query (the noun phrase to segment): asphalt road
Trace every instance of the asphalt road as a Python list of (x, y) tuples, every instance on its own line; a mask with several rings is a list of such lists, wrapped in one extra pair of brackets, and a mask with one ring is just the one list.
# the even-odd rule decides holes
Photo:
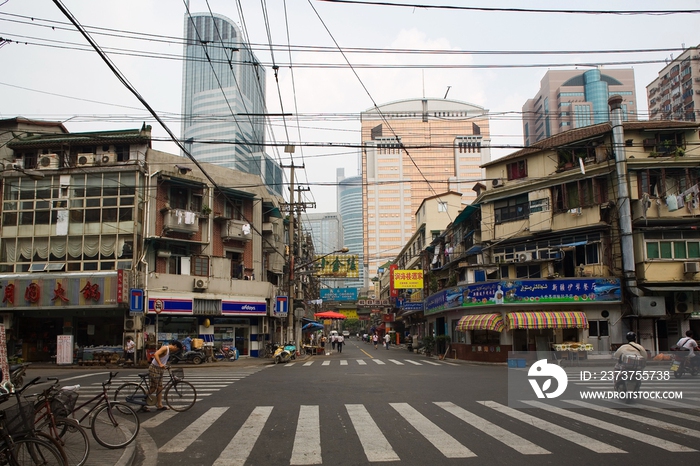
[[(630, 409), (612, 404), (602, 409), (531, 409), (515, 410), (508, 408), (508, 369), (503, 366), (442, 362), (393, 347), (389, 350), (349, 339), (342, 352), (279, 365), (264, 365), (239, 361), (203, 367), (186, 366), (186, 379), (195, 384), (201, 398), (192, 409), (184, 413), (162, 412), (141, 414), (142, 430), (136, 462), (139, 466), (252, 465), (320, 464), (333, 466), (370, 464), (433, 465), (465, 464), (520, 465), (564, 464), (568, 466), (599, 464), (687, 464), (700, 462), (700, 410), (696, 401), (683, 410), (666, 402), (643, 402)], [(88, 371), (81, 369), (33, 369), (28, 376), (58, 374), (66, 384), (80, 383), (86, 395), (99, 387), (99, 382), (105, 379), (105, 368)], [(674, 381), (691, 398), (700, 396), (700, 378)], [(137, 371), (120, 369), (119, 382), (134, 378)]]

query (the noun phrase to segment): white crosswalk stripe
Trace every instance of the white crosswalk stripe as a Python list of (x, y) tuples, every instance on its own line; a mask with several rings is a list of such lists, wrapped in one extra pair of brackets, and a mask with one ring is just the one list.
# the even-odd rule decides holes
[(389, 359), (389, 361), (397, 365), (404, 365), (403, 363), (397, 360), (393, 359)]
[[(565, 409), (533, 401), (527, 403), (539, 410), (518, 410), (494, 401), (473, 401), (473, 410), (448, 401), (436, 401), (431, 404), (387, 403), (399, 416), (391, 423), (406, 422), (412, 431), (434, 448), (437, 462), (441, 458), (471, 458), (482, 454), (477, 451), (491, 450), (485, 436), (518, 455), (553, 455), (552, 442), (546, 438), (553, 435), (596, 454), (636, 454), (634, 443), (628, 452), (619, 448), (620, 437), (642, 443), (650, 447), (673, 452), (695, 452), (692, 447), (700, 436), (700, 431), (686, 427), (681, 423), (668, 422), (658, 419), (662, 414), (700, 423), (700, 416), (685, 417), (684, 413), (670, 412), (652, 405), (639, 405), (633, 411), (603, 407), (588, 402), (569, 402), (573, 409)], [(362, 447), (358, 463), (392, 462), (411, 460), (400, 455), (403, 439), (397, 437), (397, 431), (378, 418), (376, 405), (371, 411), (363, 404), (344, 404), (350, 422), (342, 425), (354, 436)], [(300, 405), (296, 418), (296, 426), (292, 426), (293, 442), (286, 458), (274, 457), (270, 461), (279, 461), (292, 465), (316, 465), (332, 462), (333, 458), (324, 458), (323, 442), (332, 437), (322, 437), (322, 419), (343, 418), (344, 413), (323, 416), (324, 407), (316, 405)], [(220, 466), (248, 464), (259, 438), (277, 432), (279, 419), (293, 417), (283, 408), (259, 406), (253, 409), (238, 430), (232, 430), (233, 437), (214, 463)], [(163, 454), (178, 454), (197, 462), (196, 441), (213, 425), (224, 418), (227, 407), (209, 409), (182, 432), (178, 431), (157, 450)], [(156, 428), (179, 413), (164, 411), (142, 423), (142, 428), (150, 429)], [(467, 431), (451, 422), (443, 422), (454, 430), (454, 436), (438, 422), (448, 420), (443, 416), (434, 414), (439, 411), (450, 415), (467, 425)], [(605, 433), (596, 435), (605, 442), (579, 432), (581, 423)], [(588, 409), (587, 413), (600, 413), (608, 419), (617, 418), (622, 422), (615, 423), (584, 414), (574, 407)], [(658, 430), (666, 430), (675, 434), (672, 441), (652, 433)], [(642, 414), (645, 410), (657, 414), (656, 418), (646, 418)], [(536, 413), (554, 416), (554, 421), (542, 419)], [(555, 443), (559, 455), (568, 448)], [(647, 430), (627, 426), (648, 425)], [(532, 432), (533, 427), (544, 433), (538, 435)], [(470, 429), (478, 432), (479, 436), (471, 436)], [(509, 422), (503, 422), (504, 415)]]
[[(321, 366), (337, 366), (335, 365), (347, 366), (356, 364), (364, 366), (367, 365), (367, 359), (359, 359), (351, 360), (343, 359), (331, 360), (327, 359), (322, 361), (312, 360), (302, 363), (290, 362), (279, 366), (285, 367), (292, 367), (296, 366), (307, 367), (314, 365), (318, 366), (319, 361)], [(442, 366), (448, 365), (451, 366), (459, 366), (459, 364), (452, 363), (445, 361), (438, 362), (429, 360), (423, 360), (405, 359), (401, 360), (392, 358), (383, 359), (377, 358), (368, 359), (379, 365), (385, 365), (389, 362), (395, 365), (402, 365), (409, 364), (419, 366), (425, 365)]]

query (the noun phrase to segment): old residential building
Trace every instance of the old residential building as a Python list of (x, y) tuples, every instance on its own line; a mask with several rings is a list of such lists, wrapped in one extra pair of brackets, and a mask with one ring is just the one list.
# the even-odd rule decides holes
[(13, 152), (3, 171), (2, 232), (0, 238), (0, 284), (3, 298), (0, 307), (11, 322), (13, 340), (23, 342), (22, 351), (26, 360), (48, 360), (55, 355), (57, 336), (70, 335), (79, 347), (101, 346), (121, 348), (126, 335), (134, 336), (140, 350), (155, 347), (157, 340), (197, 336), (215, 345), (236, 345), (241, 355), (255, 356), (260, 346), (274, 332), (276, 320), (270, 319), (270, 307), (281, 281), (284, 264), (284, 234), (278, 199), (258, 184), (256, 176), (207, 164), (188, 164), (184, 158), (151, 149), (150, 126), (139, 129), (85, 133), (35, 134), (17, 138), (7, 144)]
[[(622, 145), (614, 145), (610, 122), (562, 133), (485, 165), (487, 183), (472, 208), (480, 208), (480, 240), (464, 259), (452, 264), (464, 282), (430, 294), (423, 302), (428, 331), (450, 334), (457, 357), (470, 360), (505, 361), (509, 351), (537, 351), (548, 356), (567, 357), (606, 354), (624, 341), (626, 331), (637, 331), (641, 343), (653, 353), (669, 349), (688, 328), (700, 333), (700, 310), (698, 306), (700, 274), (700, 233), (696, 228), (700, 214), (700, 156), (695, 149), (699, 143), (697, 123), (673, 122), (624, 122)], [(627, 158), (622, 178), (628, 187), (633, 241), (634, 287), (623, 280), (618, 176), (615, 165), (615, 149)], [(569, 348), (583, 349), (578, 352), (554, 351)]]

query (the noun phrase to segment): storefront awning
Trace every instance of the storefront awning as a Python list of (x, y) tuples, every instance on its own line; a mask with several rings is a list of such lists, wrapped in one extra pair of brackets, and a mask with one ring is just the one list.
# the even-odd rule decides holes
[(489, 314), (469, 315), (461, 318), (457, 325), (456, 330), (463, 332), (469, 330), (490, 330), (499, 332), (503, 331), (505, 325), (501, 313), (491, 313)]
[(511, 329), (533, 329), (556, 328), (588, 328), (588, 322), (584, 312), (572, 311), (562, 311), (560, 312), (512, 312), (507, 315), (508, 327)]

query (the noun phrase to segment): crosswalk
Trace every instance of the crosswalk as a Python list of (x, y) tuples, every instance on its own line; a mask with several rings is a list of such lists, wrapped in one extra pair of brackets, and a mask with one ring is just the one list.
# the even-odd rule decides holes
[[(330, 464), (337, 451), (334, 424), (339, 423), (348, 435), (340, 441), (358, 443), (356, 463), (393, 462), (412, 460), (404, 442), (427, 444), (438, 462), (441, 458), (458, 459), (485, 456), (497, 448), (515, 461), (514, 455), (571, 455), (571, 448), (580, 448), (594, 454), (637, 454), (641, 445), (656, 450), (682, 454), (700, 450), (700, 411), (694, 409), (676, 412), (650, 404), (638, 405), (633, 412), (613, 403), (603, 406), (580, 401), (571, 403), (572, 409), (565, 409), (538, 402), (528, 402), (535, 409), (519, 410), (493, 400), (461, 402), (441, 401), (426, 403), (388, 402), (382, 406), (351, 403), (345, 405), (258, 406), (243, 410), (242, 422), (235, 426), (226, 414), (232, 407), (212, 407), (188, 426), (186, 431), (158, 446), (158, 454), (174, 454), (197, 457), (196, 441), (211, 429), (217, 429), (217, 422), (224, 422), (232, 438), (225, 441), (215, 465), (243, 465), (257, 457), (265, 447), (265, 440), (279, 435), (280, 422), (285, 422), (293, 437), (286, 445), (276, 444), (275, 455), (270, 461), (294, 465)], [(142, 423), (144, 429), (154, 429), (171, 419), (174, 413), (164, 411)]]
[[(264, 365), (259, 367), (239, 368), (233, 370), (209, 372), (200, 369), (191, 371), (185, 371), (185, 380), (193, 384), (196, 390), (198, 400), (201, 400), (227, 387), (236, 382), (264, 369)], [(102, 387), (101, 382), (94, 382), (89, 384), (81, 384), (79, 391), (80, 394), (78, 404), (81, 400), (86, 401), (95, 396), (102, 393)], [(122, 384), (128, 382), (140, 383), (140, 378), (137, 373), (133, 373), (118, 377), (113, 379), (108, 392), (111, 399), (116, 389)]]
[(343, 366), (356, 365), (365, 366), (369, 364), (383, 365), (392, 364), (399, 366), (410, 365), (423, 366), (421, 365), (444, 366), (459, 366), (459, 364), (443, 361), (438, 362), (429, 360), (420, 360), (393, 358), (385, 359), (374, 358), (370, 359), (345, 359), (323, 360), (310, 360), (302, 362), (290, 361), (280, 367), (293, 367), (326, 366), (338, 365)]

